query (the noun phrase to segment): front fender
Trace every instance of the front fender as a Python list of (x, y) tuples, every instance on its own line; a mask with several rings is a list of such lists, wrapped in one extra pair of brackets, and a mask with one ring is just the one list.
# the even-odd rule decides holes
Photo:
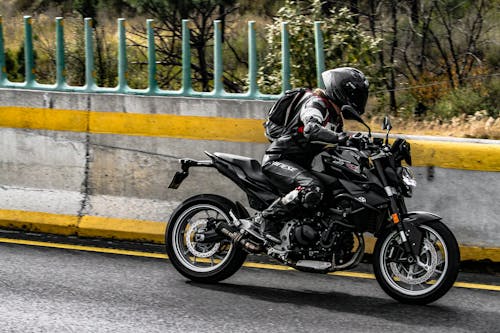
[(402, 216), (402, 220), (405, 222), (411, 223), (414, 225), (418, 225), (427, 222), (435, 220), (439, 220), (443, 219), (439, 216), (433, 213), (421, 211), (414, 211), (406, 213)]
[(423, 233), (417, 226), (424, 223), (436, 220), (441, 220), (441, 217), (435, 214), (429, 212), (417, 211), (413, 211), (403, 215), (402, 218), (403, 227), (413, 253), (416, 257), (420, 252), (422, 246), (423, 238)]

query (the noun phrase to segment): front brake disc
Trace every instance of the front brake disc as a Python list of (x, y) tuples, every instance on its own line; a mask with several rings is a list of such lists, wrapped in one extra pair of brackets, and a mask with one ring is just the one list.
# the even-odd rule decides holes
[[(410, 265), (407, 271), (402, 263), (391, 262), (389, 265), (395, 277), (400, 281), (407, 284), (414, 285), (423, 283), (429, 280), (434, 273), (437, 265), (437, 259), (438, 255), (436, 250), (433, 245), (428, 239), (424, 239), (424, 245), (421, 252), (419, 256), (419, 261), (425, 256), (425, 261), (424, 264), (428, 265), (425, 269), (415, 264)], [(415, 271), (412, 270), (415, 268), (419, 269)]]

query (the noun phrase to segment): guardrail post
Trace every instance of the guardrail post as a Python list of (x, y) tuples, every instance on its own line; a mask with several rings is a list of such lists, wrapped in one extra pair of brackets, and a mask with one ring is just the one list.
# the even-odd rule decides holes
[(31, 16), (24, 16), (24, 26), (25, 38), (24, 42), (25, 52), (25, 87), (33, 87), (35, 84), (35, 78), (34, 71), (35, 73), (34, 64), (33, 44), (32, 29), (32, 20)]
[(148, 91), (147, 89), (148, 94), (153, 94), (157, 92), (158, 88), (158, 84), (156, 78), (157, 67), (156, 66), (156, 55), (154, 35), (153, 25), (154, 19), (149, 19), (146, 21), (147, 25), (147, 32), (148, 54)]
[(127, 59), (126, 46), (125, 23), (126, 19), (122, 18), (118, 18), (118, 40), (119, 44), (118, 53), (118, 81), (117, 92), (121, 93), (125, 93), (128, 87), (127, 82)]
[(85, 18), (84, 21), (85, 48), (85, 84), (84, 91), (93, 91), (95, 88), (95, 76), (94, 63), (93, 40), (93, 24), (91, 18)]
[(0, 14), (0, 86), (4, 84), (7, 80), (7, 75), (5, 59), (4, 39), (3, 38), (3, 18)]
[(256, 42), (255, 21), (248, 21), (248, 37), (249, 59), (249, 74), (248, 72), (249, 84), (248, 97), (253, 98), (257, 97), (258, 93), (257, 78), (257, 57)]
[(221, 25), (221, 20), (215, 20), (214, 23), (214, 83), (214, 96), (219, 97), (224, 93), (223, 86), (223, 73), (222, 50)]
[(317, 80), (317, 84), (319, 88), (324, 88), (324, 84), (321, 75), (321, 73), (325, 71), (324, 45), (323, 39), (323, 35), (321, 29), (321, 21), (314, 21), (315, 48), (316, 60)]
[(59, 90), (63, 89), (66, 83), (65, 55), (64, 54), (64, 31), (63, 26), (64, 22), (62, 17), (56, 17), (55, 23), (56, 25), (56, 85), (55, 89)]
[(190, 38), (190, 31), (188, 25), (189, 20), (183, 18), (182, 23), (182, 82), (181, 95), (188, 96), (192, 94), (191, 69), (191, 61)]
[(286, 92), (286, 91), (291, 89), (290, 78), (290, 56), (289, 39), (289, 35), (287, 27), (288, 23), (283, 21), (281, 26), (282, 42), (282, 49), (281, 47), (282, 55), (282, 93)]

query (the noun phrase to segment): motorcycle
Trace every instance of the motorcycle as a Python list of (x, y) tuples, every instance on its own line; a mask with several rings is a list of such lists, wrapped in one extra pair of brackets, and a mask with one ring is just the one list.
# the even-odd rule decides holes
[[(427, 304), (440, 298), (453, 286), (458, 274), (460, 256), (457, 242), (453, 234), (437, 214), (419, 211), (407, 211), (404, 198), (411, 197), (416, 183), (412, 170), (410, 143), (399, 137), (391, 144), (388, 136), (392, 126), (388, 117), (384, 117), (383, 128), (386, 132), (385, 139), (372, 137), (370, 128), (353, 108), (345, 105), (342, 109), (344, 118), (358, 121), (368, 128), (368, 134), (355, 133), (344, 144), (328, 145), (314, 159), (312, 171), (326, 186), (327, 190), (318, 207), (313, 211), (304, 210), (283, 221), (280, 233), (281, 243), (277, 244), (268, 241), (263, 237), (258, 219), (252, 218), (242, 204), (216, 194), (198, 194), (184, 201), (173, 212), (166, 230), (166, 251), (174, 267), (187, 278), (197, 282), (214, 283), (230, 277), (241, 267), (249, 253), (266, 254), (300, 271), (322, 273), (351, 269), (361, 263), (365, 250), (364, 233), (372, 233), (376, 239), (372, 260), (375, 277), (381, 287), (387, 294), (400, 302), (410, 304)], [(169, 187), (176, 190), (188, 175), (191, 167), (212, 167), (231, 180), (246, 193), (250, 208), (261, 211), (285, 194), (271, 184), (261, 170), (261, 165), (254, 159), (230, 154), (205, 152), (210, 159), (201, 161), (186, 158), (180, 160), (181, 170), (175, 174)]]

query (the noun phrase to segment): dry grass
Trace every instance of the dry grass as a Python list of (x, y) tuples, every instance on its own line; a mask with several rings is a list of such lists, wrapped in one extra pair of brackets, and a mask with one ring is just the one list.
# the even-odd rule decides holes
[[(495, 119), (491, 117), (486, 116), (486, 112), (482, 111), (478, 111), (472, 116), (468, 116), (464, 115), (452, 118), (450, 121), (434, 120), (411, 120), (400, 118), (391, 118), (393, 128), (390, 133), (394, 134), (428, 135), (439, 136), (491, 139), (500, 140), (500, 118)], [(382, 116), (375, 116), (370, 119), (369, 124), (372, 129), (377, 132), (381, 132)], [(345, 127), (349, 130), (366, 130), (362, 125), (349, 120)]]

